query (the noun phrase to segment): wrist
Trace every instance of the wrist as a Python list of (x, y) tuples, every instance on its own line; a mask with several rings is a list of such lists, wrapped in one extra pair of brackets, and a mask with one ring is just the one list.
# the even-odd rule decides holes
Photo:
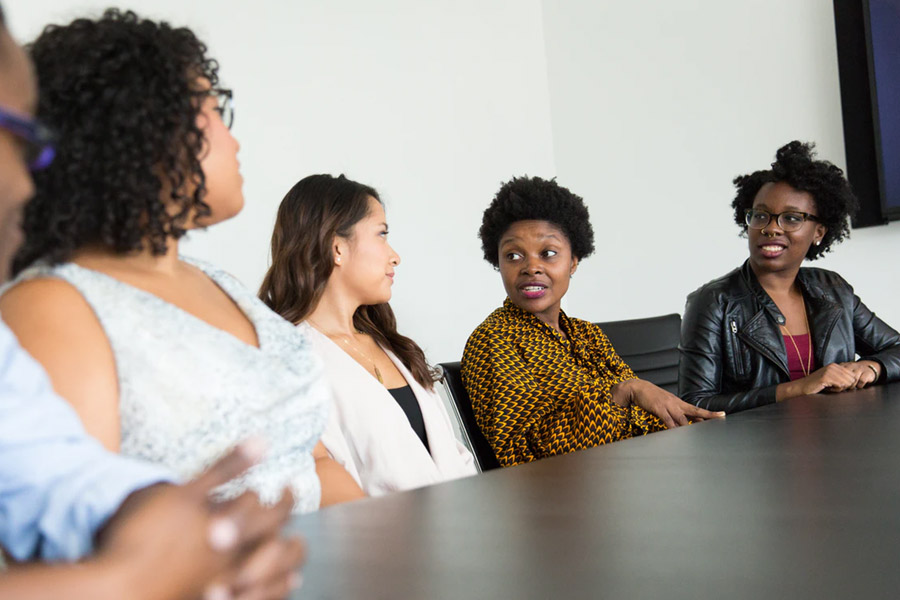
[(881, 364), (871, 360), (863, 361), (863, 364), (874, 373), (875, 381), (877, 381), (880, 379), (882, 372), (882, 368)]
[(89, 575), (91, 586), (95, 591), (91, 596), (99, 599), (126, 598), (133, 600), (151, 600), (158, 597), (152, 596), (152, 581), (147, 581), (146, 574), (142, 572), (141, 565), (129, 564), (134, 562), (120, 556), (101, 556), (87, 562), (83, 565), (92, 571)]
[(635, 391), (639, 384), (640, 380), (635, 378), (622, 381), (618, 383), (611, 389), (612, 401), (619, 406), (626, 408), (632, 404), (633, 402)]
[(161, 482), (136, 490), (127, 496), (119, 506), (115, 513), (111, 515), (108, 519), (97, 531), (94, 536), (94, 544), (96, 549), (101, 550), (105, 547), (111, 531), (114, 531), (119, 523), (127, 520), (132, 513), (140, 508), (147, 500), (160, 491), (170, 486), (170, 483)]
[(778, 384), (776, 387), (776, 402), (781, 402), (788, 399), (799, 396), (804, 395), (803, 391), (800, 387), (800, 383), (803, 379)]

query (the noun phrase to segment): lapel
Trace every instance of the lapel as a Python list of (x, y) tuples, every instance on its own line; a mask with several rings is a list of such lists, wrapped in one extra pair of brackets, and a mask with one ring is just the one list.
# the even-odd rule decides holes
[(814, 354), (818, 365), (825, 365), (834, 362), (842, 362), (847, 359), (839, 352), (841, 348), (840, 344), (829, 344), (834, 327), (843, 314), (842, 307), (823, 294), (818, 288), (809, 285), (803, 268), (798, 275), (798, 280), (806, 300), (809, 323), (814, 345)]
[[(439, 404), (440, 400), (434, 392), (429, 392), (416, 381), (412, 374), (394, 353), (384, 348), (385, 353), (391, 360), (407, 382), (415, 396), (421, 412), (431, 451), (430, 457), (440, 472), (447, 468), (449, 458), (448, 449), (453, 449), (453, 454), (457, 454), (455, 440), (450, 433), (452, 429), (449, 422), (444, 417)], [(424, 451), (424, 446), (415, 437), (419, 445)]]
[[(305, 322), (301, 326), (306, 328), (308, 335), (315, 336), (320, 342), (319, 346), (324, 358), (336, 362), (335, 379), (340, 372), (340, 381), (331, 381), (334, 393), (344, 396), (352, 392), (354, 403), (359, 402), (373, 421), (368, 424), (372, 431), (390, 432), (395, 440), (401, 440), (405, 452), (411, 452), (432, 463), (431, 458), (421, 441), (409, 425), (409, 420), (401, 407), (387, 389), (364, 367), (340, 346), (327, 336)], [(416, 383), (407, 370), (398, 365), (406, 381)], [(391, 352), (385, 351), (396, 366), (399, 361)], [(416, 392), (420, 407), (421, 400)], [(429, 431), (426, 419), (426, 431)]]
[(784, 372), (789, 375), (786, 352), (783, 338), (779, 330), (767, 315), (765, 310), (759, 310), (738, 332), (739, 337), (749, 346), (758, 352)]
[[(747, 260), (742, 268), (743, 281), (755, 297), (761, 309), (755, 314), (739, 332), (742, 339), (776, 365), (786, 374), (789, 374), (783, 337), (778, 326), (784, 323), (784, 317), (778, 308), (758, 282)], [(838, 355), (839, 346), (829, 344), (832, 332), (843, 311), (841, 306), (833, 301), (814, 286), (809, 285), (806, 269), (802, 268), (798, 273), (797, 280), (805, 301), (810, 330), (813, 342), (816, 365), (824, 365), (834, 362), (841, 362), (844, 358)]]
[(782, 333), (778, 326), (785, 322), (784, 316), (759, 283), (747, 260), (741, 270), (742, 279), (747, 288), (751, 292), (760, 308), (745, 324), (738, 333), (741, 339), (775, 365), (786, 375), (790, 374), (787, 362), (787, 356)]

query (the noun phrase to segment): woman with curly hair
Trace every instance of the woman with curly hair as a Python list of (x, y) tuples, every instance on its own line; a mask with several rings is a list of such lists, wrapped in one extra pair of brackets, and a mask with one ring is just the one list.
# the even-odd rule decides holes
[(813, 145), (794, 141), (779, 149), (771, 168), (735, 178), (734, 219), (749, 240), (749, 258), (740, 268), (699, 288), (688, 297), (682, 327), (679, 391), (684, 400), (702, 407), (730, 413), (822, 391), (839, 392), (900, 378), (900, 335), (871, 312), (854, 293), (853, 289), (839, 274), (819, 268), (800, 267), (804, 259), (815, 260), (849, 235), (848, 221), (856, 209), (857, 201), (841, 170), (829, 162), (815, 159)]
[(330, 453), (356, 479), (367, 494), (374, 495), (420, 487), (476, 473), (473, 456), (455, 438), (447, 412), (434, 390), (435, 374), (417, 343), (397, 331), (396, 319), (389, 303), (395, 270), (401, 259), (387, 241), (388, 229), (384, 208), (374, 188), (345, 178), (322, 174), (302, 178), (287, 194), (280, 205), (271, 244), (272, 263), (259, 294), (268, 306), (296, 325), (309, 337), (323, 361), (335, 402), (322, 441)]
[(592, 323), (567, 316), (559, 307), (580, 261), (594, 252), (593, 234), (588, 211), (581, 198), (555, 182), (534, 178), (515, 178), (503, 185), (484, 214), (480, 234), (485, 259), (499, 271), (508, 297), (469, 337), (462, 360), (462, 378), (469, 394), (478, 424), (503, 467), (590, 447), (722, 415), (699, 409), (647, 381), (639, 380), (617, 354), (600, 328)]
[(214, 225), (235, 215), (243, 208), (242, 180), (237, 159), (238, 143), (228, 129), (231, 123), (230, 91), (218, 87), (217, 63), (206, 55), (206, 46), (189, 30), (111, 10), (97, 20), (79, 19), (65, 26), (49, 25), (29, 48), (39, 77), (38, 116), (58, 133), (57, 154), (52, 167), (35, 175), (36, 194), (23, 213), (25, 241), (15, 260), (16, 278), (0, 298), (0, 311), (23, 345), (47, 370), (56, 391), (72, 404), (88, 431), (111, 450), (165, 465), (184, 478), (193, 476), (225, 449), (251, 435), (262, 435), (269, 445), (268, 459), (222, 492), (229, 496), (252, 488), (266, 501), (274, 501), (284, 485), (292, 487), (298, 511), (311, 511), (323, 503), (361, 495), (361, 491), (318, 442), (327, 418), (328, 389), (308, 341), (230, 276), (213, 266), (179, 256), (179, 241), (190, 229)]

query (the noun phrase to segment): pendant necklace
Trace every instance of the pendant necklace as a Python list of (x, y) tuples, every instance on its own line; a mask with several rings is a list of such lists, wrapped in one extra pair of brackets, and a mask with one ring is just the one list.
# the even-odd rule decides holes
[(803, 365), (803, 360), (798, 347), (793, 337), (790, 333), (785, 325), (781, 326), (793, 345), (797, 354), (801, 369), (805, 377), (811, 373), (812, 361), (811, 331), (809, 327), (808, 318), (806, 313), (805, 300), (803, 300), (803, 314), (804, 314), (807, 331), (808, 343), (808, 351), (807, 364)]
[[(384, 385), (384, 381), (380, 370), (374, 360), (367, 354), (357, 347), (357, 346), (346, 339), (345, 334), (341, 334), (339, 338), (346, 346), (354, 351), (359, 355), (372, 364), (374, 375), (380, 384)], [(315, 323), (311, 319), (307, 319), (316, 329), (330, 338), (334, 337), (326, 333)], [(356, 330), (357, 335), (363, 332)]]

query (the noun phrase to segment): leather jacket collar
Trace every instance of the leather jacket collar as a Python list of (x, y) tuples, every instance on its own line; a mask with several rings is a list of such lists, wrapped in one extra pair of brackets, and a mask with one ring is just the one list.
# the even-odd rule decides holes
[[(781, 369), (785, 374), (789, 374), (784, 343), (782, 326), (786, 320), (780, 310), (761, 285), (747, 260), (740, 269), (740, 275), (748, 292), (754, 296), (760, 310), (747, 321), (738, 334), (747, 344), (754, 348)], [(828, 298), (819, 287), (818, 282), (811, 279), (802, 267), (797, 274), (797, 281), (805, 300), (808, 319), (814, 346), (814, 353), (816, 364), (820, 365), (835, 361), (828, 354), (829, 341), (831, 333), (842, 312), (841, 306)]]

